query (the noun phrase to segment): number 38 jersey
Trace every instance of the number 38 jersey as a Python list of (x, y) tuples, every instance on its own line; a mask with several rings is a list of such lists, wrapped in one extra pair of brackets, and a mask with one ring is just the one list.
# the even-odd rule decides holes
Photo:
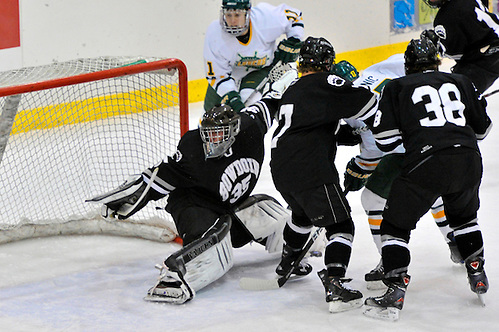
[(478, 150), (477, 139), (484, 139), (491, 127), (491, 121), (486, 112), (486, 101), (479, 96), (470, 80), (462, 75), (433, 71), (413, 74), (390, 81), (384, 88), (378, 109), (375, 115), (372, 130), (379, 148), (386, 152), (391, 151), (403, 142), (406, 149), (406, 164), (411, 164), (425, 158), (436, 151), (447, 148), (463, 146)]

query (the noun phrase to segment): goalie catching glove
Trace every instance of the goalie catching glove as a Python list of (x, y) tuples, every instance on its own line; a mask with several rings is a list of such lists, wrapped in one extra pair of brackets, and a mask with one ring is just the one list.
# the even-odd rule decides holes
[[(154, 181), (158, 172), (158, 168), (154, 168), (151, 174), (144, 174), (136, 175), (131, 177), (116, 189), (99, 196), (86, 200), (87, 202), (103, 204), (101, 208), (101, 215), (105, 218), (110, 218), (126, 219), (130, 217), (145, 206), (150, 200), (157, 200), (165, 196), (150, 188)], [(148, 182), (145, 181), (145, 178), (149, 178)], [(151, 172), (149, 170), (145, 172)]]
[(357, 162), (355, 157), (348, 162), (344, 175), (344, 187), (346, 192), (351, 191), (357, 191), (363, 188), (369, 177), (373, 171), (372, 169), (365, 169), (360, 166)]
[(290, 67), (277, 81), (273, 82), (271, 81), (267, 83), (264, 89), (263, 98), (272, 99), (281, 99), (282, 95), (287, 89), (298, 77), (298, 73), (296, 69)]
[(274, 64), (280, 61), (283, 63), (293, 62), (297, 60), (303, 42), (298, 39), (299, 38), (291, 37), (281, 41), (278, 45), (276, 50), (274, 54), (274, 58), (273, 62)]

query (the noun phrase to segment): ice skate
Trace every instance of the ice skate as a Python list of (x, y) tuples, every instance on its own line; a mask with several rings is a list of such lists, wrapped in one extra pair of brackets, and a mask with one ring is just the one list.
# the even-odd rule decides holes
[(144, 300), (152, 302), (163, 302), (177, 304), (182, 304), (190, 300), (194, 297), (195, 293), (188, 285), (179, 278), (178, 274), (168, 270), (164, 264), (159, 266), (159, 264), (155, 266), (160, 270), (160, 276), (155, 286), (149, 289), (148, 293), (144, 298)]
[(372, 290), (377, 290), (384, 289), (387, 287), (386, 286), (383, 282), (384, 275), (384, 271), (382, 263), (382, 262), (381, 258), (377, 266), (372, 270), (369, 273), (365, 274), (365, 280), (367, 284), (367, 289)]
[(484, 298), (484, 294), (488, 291), (489, 285), (488, 279), (485, 273), (484, 268), (484, 258), (478, 257), (471, 260), (467, 261), (465, 265), (467, 270), (469, 284), (472, 292), (476, 293), (482, 305), (485, 306)]
[[(302, 249), (294, 249), (287, 245), (284, 245), (282, 253), (281, 261), (276, 269), (276, 273), (281, 276), (285, 275), (300, 254)], [(292, 275), (299, 276), (304, 276), (309, 274), (312, 270), (312, 266), (303, 259), (293, 270)]]
[(410, 280), (410, 275), (405, 274), (397, 278), (397, 281), (391, 281), (385, 280), (388, 287), (387, 291), (383, 295), (376, 297), (370, 297), (365, 300), (364, 307), (364, 315), (374, 318), (384, 320), (395, 321), (399, 319), (399, 314), (403, 307), (405, 294), (407, 286)]
[(336, 277), (329, 277), (326, 269), (317, 272), (325, 288), (326, 301), (329, 305), (329, 311), (332, 313), (340, 312), (357, 308), (362, 306), (362, 300), (363, 294), (359, 291), (345, 287), (344, 283), (351, 281), (351, 279)]

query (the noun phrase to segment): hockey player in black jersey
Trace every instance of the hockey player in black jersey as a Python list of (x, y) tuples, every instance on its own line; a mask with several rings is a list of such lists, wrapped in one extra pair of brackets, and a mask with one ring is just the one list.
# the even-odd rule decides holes
[(405, 53), (405, 64), (406, 76), (389, 82), (384, 88), (372, 129), (377, 145), (387, 153), (403, 143), (406, 149), (406, 156), (401, 174), (394, 180), (385, 208), (381, 225), (382, 249), (382, 260), (385, 273), (384, 281), (388, 288), (384, 295), (366, 299), (364, 313), (371, 317), (396, 320), (403, 306), (405, 293), (409, 282), (408, 268), (410, 261), (409, 243), (410, 233), (438, 196), (442, 198), (449, 225), (453, 229), (457, 246), (466, 266), (470, 288), (480, 296), (488, 290), (488, 282), (484, 269), (483, 239), (477, 221), (477, 211), (479, 207), (479, 187), (482, 175), (482, 163), (477, 141), (487, 135), (491, 127), (491, 121), (485, 112), (486, 102), (479, 95), (471, 81), (463, 75), (438, 72), (440, 61), (437, 50), (432, 42), (425, 38), (410, 42)]
[(496, 14), (489, 12), (483, 0), (424, 0), (428, 5), (434, 8), (439, 8), (433, 23), (434, 30), (424, 31), (421, 36), (432, 37), (437, 34), (443, 55), (453, 59), (457, 62), (452, 69), (453, 73), (463, 74), (472, 80), (480, 94), (490, 87), (499, 76), (499, 19)]
[[(132, 178), (117, 189), (88, 201), (102, 204), (102, 216), (127, 219), (151, 201), (168, 196), (167, 211), (172, 215), (179, 235), (183, 242), (183, 248), (168, 257), (160, 268), (160, 276), (156, 285), (149, 290), (145, 300), (180, 304), (192, 299), (197, 291), (224, 275), (232, 266), (232, 247), (240, 247), (253, 240), (265, 245), (269, 253), (282, 249), (282, 231), (286, 219), (290, 218), (290, 213), (268, 195), (250, 195), (259, 177), (264, 157), (264, 136), (271, 125), (274, 111), (270, 110), (265, 102), (260, 101), (237, 114), (229, 105), (217, 105), (203, 114), (198, 129), (187, 132), (180, 140), (176, 153), (157, 165)], [(280, 85), (280, 92), (298, 75), (295, 71), (284, 74), (283, 78), (272, 85), (273, 89)], [(270, 106), (280, 96), (279, 91), (270, 90), (267, 102)]]
[[(349, 263), (354, 232), (354, 226), (350, 213), (350, 206), (339, 184), (339, 176), (334, 164), (337, 140), (335, 134), (339, 126), (340, 119), (345, 118), (367, 116), (377, 103), (374, 95), (366, 89), (353, 87), (351, 83), (329, 72), (334, 65), (335, 53), (333, 47), (325, 38), (308, 37), (301, 48), (299, 58), (299, 70), (303, 75), (287, 89), (280, 101), (278, 116), (279, 123), (273, 135), (271, 146), (271, 170), (274, 184), (292, 210), (292, 218), (284, 229), (284, 246), (281, 261), (276, 270), (277, 274), (282, 274), (294, 264), (310, 234), (313, 226), (325, 227), (327, 240), (324, 257), (326, 268), (318, 273), (325, 287), (327, 301), (331, 312), (343, 311), (362, 305), (362, 294), (358, 291), (349, 289), (343, 284), (350, 280), (344, 278)], [(304, 262), (295, 267), (295, 274), (309, 274), (312, 268)]]

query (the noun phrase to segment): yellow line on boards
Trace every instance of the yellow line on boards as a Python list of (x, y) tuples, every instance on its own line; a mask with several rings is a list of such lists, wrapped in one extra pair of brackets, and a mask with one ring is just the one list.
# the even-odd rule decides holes
[(18, 111), (15, 120), (11, 134), (16, 134), (38, 129), (48, 129), (62, 126), (104, 119), (115, 116), (157, 110), (173, 106), (178, 104), (178, 92), (172, 93), (167, 90), (179, 88), (170, 85), (123, 93), (113, 94), (71, 102), (52, 105)]

